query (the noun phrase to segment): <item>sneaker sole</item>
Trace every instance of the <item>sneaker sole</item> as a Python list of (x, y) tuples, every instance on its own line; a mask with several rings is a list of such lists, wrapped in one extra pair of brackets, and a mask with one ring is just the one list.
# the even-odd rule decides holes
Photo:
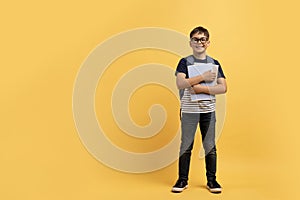
[(212, 193), (221, 193), (222, 192), (222, 188), (211, 188), (207, 186), (207, 189)]
[(188, 188), (188, 186), (183, 187), (185, 188), (178, 188), (174, 187), (172, 188), (172, 192), (177, 193), (179, 193)]

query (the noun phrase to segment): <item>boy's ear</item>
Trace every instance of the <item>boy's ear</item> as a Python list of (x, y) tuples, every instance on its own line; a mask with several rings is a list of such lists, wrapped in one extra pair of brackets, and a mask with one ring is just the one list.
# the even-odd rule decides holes
[(189, 41), (189, 46), (192, 47), (191, 41)]

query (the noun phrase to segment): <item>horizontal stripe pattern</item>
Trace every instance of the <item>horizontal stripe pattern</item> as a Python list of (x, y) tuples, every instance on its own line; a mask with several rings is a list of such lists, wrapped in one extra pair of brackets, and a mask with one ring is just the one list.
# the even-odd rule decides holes
[(181, 112), (186, 113), (206, 113), (215, 111), (215, 107), (216, 101), (215, 99), (199, 101), (191, 101), (191, 95), (190, 90), (189, 88), (185, 88), (183, 98), (182, 96), (181, 103)]

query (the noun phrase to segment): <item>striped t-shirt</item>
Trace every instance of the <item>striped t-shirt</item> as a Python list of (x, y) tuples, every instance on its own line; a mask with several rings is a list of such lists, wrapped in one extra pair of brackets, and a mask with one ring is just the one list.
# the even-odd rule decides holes
[[(184, 91), (183, 95), (181, 99), (181, 112), (186, 113), (206, 113), (215, 111), (216, 100), (217, 99), (213, 98), (209, 100), (191, 101), (191, 97), (190, 88), (185, 88)], [(187, 58), (182, 58), (179, 62), (176, 70), (176, 74), (179, 73), (184, 73), (186, 76), (186, 78), (189, 78), (188, 73), (188, 67), (187, 69), (188, 63), (186, 59)], [(217, 78), (225, 78), (222, 68), (220, 64), (217, 60), (213, 59), (214, 60), (214, 64), (219, 65), (218, 70), (218, 74)], [(203, 60), (199, 60), (194, 57), (194, 62), (197, 63), (207, 63), (207, 58)]]
[(210, 100), (191, 101), (191, 95), (189, 87), (184, 90), (184, 94), (182, 98), (181, 99), (181, 112), (184, 113), (206, 113), (215, 111), (215, 102), (216, 102), (215, 98), (213, 98)]

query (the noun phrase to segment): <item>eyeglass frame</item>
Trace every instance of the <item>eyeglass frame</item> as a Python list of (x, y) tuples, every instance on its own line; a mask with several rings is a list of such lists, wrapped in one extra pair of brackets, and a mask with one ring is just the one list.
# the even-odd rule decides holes
[[(197, 44), (198, 44), (200, 40), (200, 43), (204, 44), (208, 42), (209, 40), (209, 38), (207, 37), (202, 37), (200, 38), (194, 37), (193, 36), (190, 40), (192, 43)], [(206, 40), (203, 40), (204, 39)]]

